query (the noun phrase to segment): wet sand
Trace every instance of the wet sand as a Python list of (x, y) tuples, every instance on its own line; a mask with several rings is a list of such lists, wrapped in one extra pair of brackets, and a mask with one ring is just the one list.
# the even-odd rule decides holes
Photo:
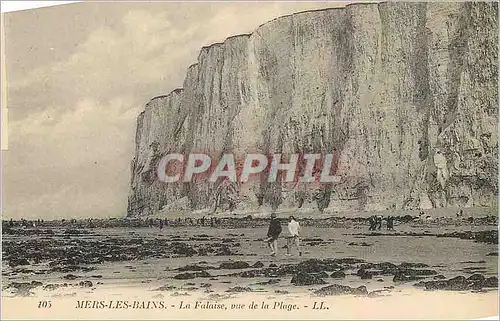
[[(76, 311), (79, 317), (92, 318), (122, 318), (125, 314), (129, 320), (135, 313), (143, 318), (193, 318), (201, 309), (178, 309), (179, 301), (206, 300), (231, 304), (240, 301), (273, 301), (302, 302), (298, 310), (248, 311), (227, 310), (223, 313), (203, 309), (203, 318), (242, 318), (246, 313), (251, 318), (269, 318), (269, 313), (276, 317), (300, 319), (306, 316), (316, 319), (329, 318), (474, 318), (495, 315), (498, 308), (498, 233), (495, 225), (483, 223), (468, 224), (464, 222), (410, 222), (397, 225), (395, 231), (369, 231), (364, 221), (338, 220), (333, 224), (313, 220), (304, 224), (302, 232), (303, 255), (285, 256), (285, 238), (280, 239), (280, 253), (275, 257), (270, 256), (264, 238), (267, 230), (265, 221), (248, 224), (236, 222), (215, 228), (186, 226), (168, 227), (161, 231), (157, 228), (116, 227), (112, 228), (70, 228), (66, 226), (41, 226), (3, 235), (2, 293), (5, 318), (29, 318), (28, 314), (54, 310), (31, 310), (15, 309), (18, 304), (29, 307), (43, 299), (56, 302), (62, 318), (74, 318)], [(165, 310), (151, 309), (145, 312), (140, 309), (75, 309), (78, 300), (159, 300), (175, 306)], [(310, 310), (314, 301), (328, 302), (329, 310)], [(9, 263), (18, 260), (19, 265)]]

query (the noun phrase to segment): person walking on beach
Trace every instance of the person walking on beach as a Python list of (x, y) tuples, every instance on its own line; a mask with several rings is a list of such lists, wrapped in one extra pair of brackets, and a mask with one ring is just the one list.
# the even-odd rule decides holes
[(300, 231), (300, 224), (295, 220), (294, 216), (290, 216), (289, 219), (288, 229), (290, 234), (287, 238), (287, 255), (291, 255), (291, 249), (294, 244), (299, 253), (299, 256), (302, 256), (302, 252), (301, 252), (299, 235)]
[(282, 231), (281, 223), (280, 222), (277, 218), (276, 212), (271, 214), (271, 219), (267, 235), (267, 241), (269, 248), (270, 246), (271, 251), (270, 255), (272, 256), (276, 256), (278, 248), (278, 241), (277, 243), (278, 238)]

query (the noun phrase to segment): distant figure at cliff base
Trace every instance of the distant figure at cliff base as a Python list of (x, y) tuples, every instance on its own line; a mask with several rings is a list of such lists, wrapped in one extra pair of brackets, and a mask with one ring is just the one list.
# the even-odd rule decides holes
[(387, 219), (387, 230), (394, 230), (394, 217), (392, 216), (388, 216)]
[(371, 216), (370, 216), (368, 220), (369, 222), (369, 230), (371, 231), (376, 229), (377, 223), (376, 217), (373, 215)]

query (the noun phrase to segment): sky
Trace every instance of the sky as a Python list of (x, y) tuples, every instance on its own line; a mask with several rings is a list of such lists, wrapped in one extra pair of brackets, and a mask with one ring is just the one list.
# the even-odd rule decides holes
[(8, 126), (9, 149), (2, 152), (2, 219), (116, 217), (125, 216), (130, 182), (130, 163), (133, 157), (136, 119), (150, 98), (167, 93), (181, 86), (188, 66), (195, 62), (201, 47), (222, 41), (232, 35), (252, 32), (261, 24), (280, 16), (300, 11), (342, 6), (342, 2), (276, 2), (254, 3), (189, 2), (180, 3), (168, 2), (118, 3), (87, 2), (5, 13), (5, 55), (7, 86)]

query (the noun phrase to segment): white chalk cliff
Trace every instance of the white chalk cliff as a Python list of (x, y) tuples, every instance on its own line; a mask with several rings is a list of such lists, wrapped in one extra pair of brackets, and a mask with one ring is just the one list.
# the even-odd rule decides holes
[[(163, 96), (153, 98), (138, 117), (135, 154), (131, 167), (132, 174), (128, 210), (130, 216), (156, 214), (171, 211), (225, 211), (244, 212), (259, 211), (265, 208), (334, 211), (434, 208), (452, 206), (488, 206), (498, 195), (498, 153), (497, 127), (498, 117), (498, 26), (497, 3), (399, 3), (355, 4), (346, 7), (297, 13), (275, 19), (259, 27), (252, 34), (235, 36), (201, 49), (197, 62), (188, 68), (183, 87)], [(320, 186), (270, 184), (264, 180), (246, 184), (223, 185), (200, 180), (189, 183), (164, 184), (155, 179), (155, 166), (163, 153), (187, 153), (195, 151), (215, 154), (228, 153), (334, 153), (338, 159), (337, 174), (343, 177), (342, 183)]]

